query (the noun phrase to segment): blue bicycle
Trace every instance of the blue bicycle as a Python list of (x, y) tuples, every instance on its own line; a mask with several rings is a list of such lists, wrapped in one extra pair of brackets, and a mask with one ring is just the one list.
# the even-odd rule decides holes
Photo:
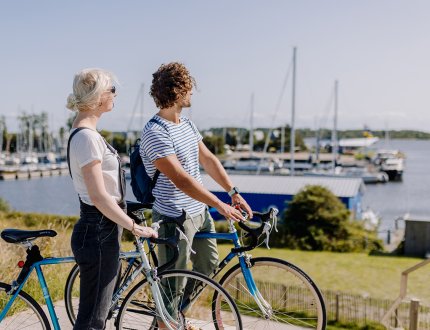
[[(163, 239), (150, 239), (149, 245), (158, 244), (166, 244), (173, 248), (175, 253), (172, 259), (162, 267), (156, 268), (152, 266), (144, 249), (144, 242), (149, 240), (142, 238), (135, 238), (136, 251), (128, 255), (132, 265), (138, 265), (121, 277), (124, 281), (117, 289), (112, 300), (111, 311), (116, 311), (115, 329), (157, 329), (160, 322), (169, 330), (180, 330), (206, 328), (215, 329), (242, 329), (241, 319), (236, 306), (227, 292), (211, 279), (201, 274), (184, 270), (163, 270), (174, 263), (178, 255), (177, 245), (180, 235), (179, 229), (174, 237)], [(42, 308), (32, 297), (22, 290), (30, 275), (36, 271), (49, 313), (53, 328), (59, 330), (60, 326), (41, 266), (63, 263), (75, 262), (74, 257), (56, 258), (43, 258), (38, 247), (32, 242), (36, 239), (42, 237), (56, 237), (56, 232), (52, 230), (29, 231), (14, 229), (6, 229), (1, 232), (1, 238), (7, 242), (21, 245), (26, 249), (27, 257), (17, 278), (11, 285), (0, 282), (0, 329), (52, 329), (48, 319)], [(221, 297), (221, 303), (218, 310), (214, 311), (211, 302), (214, 296)], [(142, 274), (144, 278), (131, 287)], [(186, 291), (182, 290), (182, 286), (178, 283), (186, 284)], [(169, 221), (161, 221), (157, 224), (161, 225)]]
[(47, 316), (38, 303), (22, 289), (32, 272), (35, 270), (43, 293), (54, 329), (60, 329), (57, 316), (55, 312), (54, 307), (42, 269), (42, 266), (64, 263), (70, 263), (75, 262), (74, 257), (48, 258), (42, 258), (38, 245), (33, 245), (31, 241), (41, 237), (53, 237), (57, 235), (56, 231), (50, 230), (27, 231), (14, 229), (6, 229), (2, 231), (1, 236), (6, 242), (10, 243), (19, 244), (26, 248), (27, 256), (25, 263), (20, 263), (21, 270), (16, 280), (11, 285), (0, 282), (0, 329), (51, 329)]
[[(234, 300), (240, 312), (244, 329), (314, 329), (323, 330), (326, 326), (326, 311), (323, 298), (317, 286), (307, 274), (296, 266), (284, 260), (270, 257), (264, 257), (254, 258), (247, 252), (264, 243), (269, 247), (270, 233), (276, 228), (277, 216), (277, 209), (270, 209), (267, 213), (254, 212), (254, 222), (239, 223), (244, 237), (240, 236), (233, 223), (229, 221), (229, 233), (197, 233), (194, 239), (212, 238), (231, 241), (234, 246), (229, 253), (209, 277), (216, 280), (229, 294)], [(79, 287), (79, 270), (76, 266), (71, 272), (66, 284), (65, 302), (70, 320), (74, 323), (76, 312), (78, 307)], [(132, 258), (133, 251), (122, 253), (124, 268), (123, 274), (120, 278), (121, 284), (127, 277), (128, 272), (139, 265), (137, 261)], [(215, 294), (212, 298), (212, 307), (213, 313), (222, 308), (220, 298)], [(225, 272), (226, 267), (236, 256), (239, 262)], [(149, 252), (152, 257), (152, 263), (157, 264), (155, 251), (149, 247)], [(139, 213), (139, 207), (144, 206), (137, 203), (132, 207)], [(113, 309), (111, 316), (116, 317)], [(245, 239), (246, 245), (242, 244)]]

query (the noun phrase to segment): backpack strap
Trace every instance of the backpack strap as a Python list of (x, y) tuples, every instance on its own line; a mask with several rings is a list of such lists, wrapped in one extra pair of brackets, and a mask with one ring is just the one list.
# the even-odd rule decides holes
[[(154, 123), (155, 123), (162, 127), (169, 133), (169, 131), (166, 124), (165, 124), (156, 118), (154, 117), (153, 117), (148, 121)], [(155, 187), (157, 180), (160, 174), (160, 172), (157, 168), (154, 175), (154, 176), (152, 180), (152, 189)], [(198, 136), (198, 135), (195, 128), (189, 119), (185, 117), (182, 117), (187, 121), (194, 132), (195, 132), (196, 136)], [(174, 148), (174, 143), (172, 139), (173, 145)]]
[[(158, 124), (160, 126), (165, 129), (168, 134), (169, 132), (166, 124), (162, 123), (161, 121), (154, 117), (153, 117), (148, 121), (150, 122)], [(160, 172), (156, 167), (156, 170), (152, 179), (152, 185), (151, 189), (154, 189), (155, 186), (158, 178), (160, 174)], [(173, 143), (173, 140), (172, 141)]]
[[(106, 145), (109, 150), (114, 154), (115, 154), (118, 160), (119, 164), (119, 182), (121, 198), (121, 202), (119, 203), (123, 203), (125, 194), (125, 184), (122, 179), (123, 174), (121, 170), (121, 164), (120, 159), (115, 149), (102, 137), (102, 138)], [(72, 179), (73, 179), (71, 171), (70, 162), (70, 156), (69, 158), (71, 140), (75, 134), (84, 129), (91, 129), (87, 127), (78, 127), (73, 131), (69, 137), (67, 149), (67, 161), (68, 165), (69, 173)]]
[(73, 131), (69, 137), (68, 141), (67, 152), (67, 160), (70, 177), (73, 178), (72, 175), (70, 165), (70, 156), (69, 158), (70, 146), (71, 140), (75, 134), (84, 129), (90, 129), (87, 127), (78, 127)]

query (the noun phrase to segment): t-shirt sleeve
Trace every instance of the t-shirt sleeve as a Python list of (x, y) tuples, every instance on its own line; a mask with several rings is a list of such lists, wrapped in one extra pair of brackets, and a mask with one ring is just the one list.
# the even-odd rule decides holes
[(173, 142), (166, 130), (149, 129), (142, 134), (142, 140), (140, 146), (140, 154), (143, 158), (145, 156), (149, 158), (152, 163), (158, 159), (163, 158), (175, 153)]
[(199, 131), (195, 125), (191, 120), (190, 122), (192, 127), (194, 132), (195, 132), (197, 140), (197, 142), (203, 141), (202, 140), (203, 138)]
[(105, 150), (103, 145), (103, 141), (95, 135), (82, 132), (78, 132), (73, 138), (71, 142), (71, 147), (73, 154), (73, 156), (77, 161), (79, 168), (81, 168), (95, 160), (102, 161)]

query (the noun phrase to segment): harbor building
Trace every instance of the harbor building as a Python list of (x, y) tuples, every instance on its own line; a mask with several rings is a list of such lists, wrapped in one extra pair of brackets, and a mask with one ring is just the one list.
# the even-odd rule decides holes
[[(271, 207), (276, 207), (282, 213), (287, 207), (287, 202), (291, 201), (295, 195), (307, 185), (320, 185), (325, 187), (338, 197), (351, 213), (353, 219), (362, 219), (362, 198), (364, 191), (364, 184), (362, 178), (328, 177), (285, 176), (273, 175), (238, 175), (230, 174), (229, 176), (234, 184), (240, 189), (241, 194), (252, 208), (253, 210), (263, 212), (267, 210)], [(207, 174), (202, 174), (202, 178), (204, 186), (224, 202), (229, 203), (232, 201), (227, 193)]]

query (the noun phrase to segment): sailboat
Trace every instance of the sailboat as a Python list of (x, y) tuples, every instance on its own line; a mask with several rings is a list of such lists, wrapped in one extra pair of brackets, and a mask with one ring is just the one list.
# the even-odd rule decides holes
[[(356, 146), (362, 145), (366, 145), (369, 143), (373, 143), (377, 141), (377, 139), (366, 138), (364, 139), (343, 139), (338, 142), (337, 133), (338, 107), (338, 95), (339, 83), (336, 79), (334, 86), (334, 113), (332, 134), (331, 138), (332, 158), (330, 169), (324, 169), (318, 168), (304, 173), (305, 176), (318, 176), (341, 177), (361, 178), (364, 183), (383, 183), (388, 182), (388, 175), (383, 172), (370, 172), (367, 168), (361, 167), (353, 167), (343, 168), (340, 163), (338, 154), (339, 146), (344, 146), (348, 145), (348, 140), (355, 140), (350, 142), (354, 142)], [(319, 142), (319, 137), (317, 132), (317, 154), (318, 156)]]

